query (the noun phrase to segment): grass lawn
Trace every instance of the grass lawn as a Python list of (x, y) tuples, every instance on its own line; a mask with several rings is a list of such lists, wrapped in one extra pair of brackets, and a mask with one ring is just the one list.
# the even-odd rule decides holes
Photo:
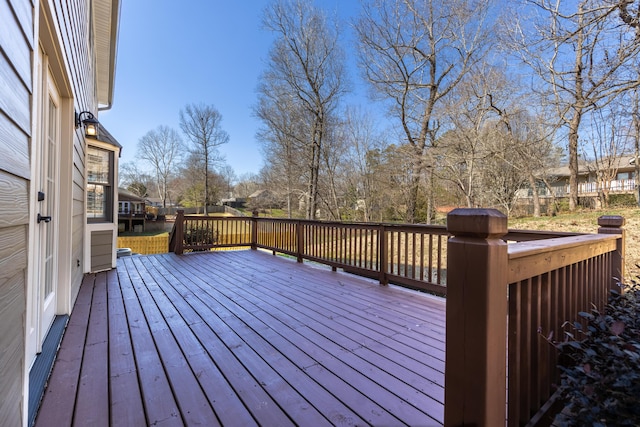
[(583, 210), (572, 213), (563, 213), (551, 218), (547, 216), (536, 218), (530, 217), (509, 219), (508, 227), (515, 229), (561, 231), (574, 232), (597, 233), (598, 226), (597, 221), (598, 217), (605, 215), (618, 215), (625, 218), (626, 242), (626, 260), (627, 278), (630, 273), (637, 274), (640, 269), (635, 266), (640, 263), (640, 208), (618, 208), (620, 209), (595, 210)]

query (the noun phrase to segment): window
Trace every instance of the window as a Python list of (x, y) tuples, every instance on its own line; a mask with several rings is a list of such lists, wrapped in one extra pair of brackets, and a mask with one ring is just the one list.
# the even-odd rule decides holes
[(616, 180), (624, 180), (633, 179), (634, 177), (634, 173), (632, 172), (618, 172), (616, 178)]
[(118, 202), (119, 210), (118, 208), (118, 213), (124, 215), (128, 215), (130, 212), (130, 202), (126, 201), (120, 201)]
[(87, 148), (87, 173), (88, 177), (87, 192), (87, 217), (89, 222), (112, 222), (113, 210), (113, 164), (113, 152), (90, 146)]

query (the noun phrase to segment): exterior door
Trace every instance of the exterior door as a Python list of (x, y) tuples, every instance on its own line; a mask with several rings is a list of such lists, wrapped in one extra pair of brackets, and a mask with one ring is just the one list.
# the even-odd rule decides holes
[(42, 89), (40, 103), (36, 149), (37, 163), (38, 167), (35, 176), (38, 192), (32, 196), (37, 197), (35, 212), (36, 241), (35, 243), (34, 276), (39, 307), (38, 311), (39, 319), (37, 326), (38, 330), (38, 353), (55, 316), (57, 304), (57, 254), (58, 228), (59, 220), (58, 215), (59, 159), (61, 134), (60, 127), (61, 123), (60, 114), (60, 98), (51, 75), (46, 64), (46, 56), (42, 55), (43, 72)]

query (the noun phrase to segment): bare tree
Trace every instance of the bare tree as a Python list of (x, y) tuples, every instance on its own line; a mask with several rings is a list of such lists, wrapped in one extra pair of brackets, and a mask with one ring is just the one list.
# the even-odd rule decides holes
[(308, 152), (306, 157), (308, 173), (306, 217), (310, 219), (315, 218), (318, 202), (318, 186), (322, 151), (329, 118), (346, 89), (345, 82), (344, 55), (339, 43), (339, 33), (337, 24), (333, 25), (321, 11), (313, 6), (311, 0), (277, 0), (265, 10), (263, 20), (265, 27), (277, 36), (270, 53), (268, 66), (263, 76), (268, 88), (284, 89), (290, 97), (292, 106), (302, 112), (309, 119), (306, 131), (305, 146)]
[(262, 187), (260, 179), (257, 175), (248, 173), (241, 175), (238, 179), (238, 181), (234, 187), (234, 193), (237, 196), (235, 197), (246, 198), (253, 193), (258, 190)]
[(376, 127), (374, 119), (369, 113), (360, 109), (351, 108), (346, 111), (345, 122), (343, 126), (343, 138), (346, 143), (347, 169), (348, 186), (353, 189), (357, 198), (355, 202), (357, 210), (362, 210), (362, 219), (366, 222), (372, 221), (375, 212), (379, 212), (382, 203), (382, 199), (375, 178), (375, 167), (377, 163), (374, 159), (374, 150), (381, 148), (382, 144), (382, 138)]
[(192, 143), (193, 147), (191, 154), (197, 158), (201, 167), (201, 177), (204, 181), (204, 214), (208, 214), (207, 207), (211, 202), (210, 177), (210, 173), (216, 162), (221, 161), (222, 158), (219, 152), (219, 147), (229, 141), (229, 136), (227, 132), (223, 130), (221, 125), (222, 117), (220, 113), (214, 106), (201, 104), (200, 105), (188, 104), (184, 109), (180, 111), (180, 125), (183, 132)]
[(635, 33), (635, 38), (640, 41), (640, 1), (636, 0), (609, 0), (612, 4), (618, 8), (621, 20)]
[[(494, 119), (485, 127), (483, 138), (485, 142), (485, 151), (490, 154), (482, 159), (479, 167), (480, 171), (480, 185), (482, 189), (481, 196), (484, 200), (483, 205), (491, 206), (496, 205), (500, 207), (506, 215), (510, 215), (518, 199), (518, 192), (525, 187), (531, 172), (530, 168), (526, 166), (529, 162), (537, 163), (545, 153), (537, 153), (533, 156), (527, 157), (522, 155), (522, 146), (532, 142), (530, 135), (525, 134), (523, 139), (518, 134), (507, 129)], [(513, 117), (511, 122), (512, 126), (519, 126), (517, 118)]]
[(325, 136), (326, 141), (321, 152), (321, 173), (319, 181), (319, 195), (321, 203), (324, 205), (328, 219), (342, 220), (345, 207), (346, 179), (345, 175), (347, 159), (346, 161), (347, 143), (343, 134), (344, 121), (332, 116), (330, 125), (326, 127), (327, 131)]
[(221, 167), (219, 171), (221, 177), (225, 184), (223, 195), (227, 198), (232, 197), (233, 193), (233, 188), (237, 179), (236, 173), (233, 168), (229, 165), (226, 164)]
[(542, 86), (542, 96), (555, 111), (558, 125), (567, 128), (570, 180), (569, 208), (574, 211), (578, 202), (578, 163), (580, 126), (585, 115), (607, 105), (623, 93), (640, 85), (634, 70), (638, 64), (637, 56), (640, 49), (640, 41), (635, 31), (628, 31), (634, 24), (633, 18), (628, 25), (621, 25), (621, 12), (627, 10), (624, 6), (632, 1), (582, 0), (575, 2), (556, 0), (526, 0), (534, 9), (534, 14), (510, 20), (511, 46), (519, 53), (521, 58), (534, 72)]
[(154, 170), (155, 181), (159, 196), (165, 209), (168, 192), (168, 185), (171, 177), (175, 170), (182, 155), (183, 149), (183, 143), (177, 131), (169, 127), (161, 125), (154, 130), (149, 131), (138, 141), (137, 150), (138, 158), (147, 161)]
[[(426, 150), (435, 144), (440, 126), (437, 109), (442, 100), (460, 83), (487, 50), (489, 33), (486, 23), (489, 0), (480, 0), (471, 2), (463, 0), (444, 1), (422, 0), (371, 0), (364, 3), (363, 13), (355, 26), (360, 48), (360, 65), (375, 94), (382, 99), (390, 101), (392, 114), (397, 118), (411, 151), (412, 179), (405, 221), (415, 222), (420, 181), (425, 173), (432, 170), (427, 164)], [(432, 192), (428, 191), (428, 200), (432, 204)], [(426, 221), (431, 219), (430, 213)]]
[[(631, 137), (634, 143), (634, 170), (636, 191), (635, 192), (636, 201), (639, 207), (640, 205), (640, 95), (637, 89), (633, 91), (631, 99), (632, 101), (632, 118)], [(640, 75), (638, 77), (640, 80)]]
[(134, 162), (127, 162), (119, 165), (119, 187), (123, 187), (140, 197), (148, 197), (149, 191), (153, 184), (153, 178), (147, 173), (139, 169), (138, 164)]
[(600, 206), (608, 207), (612, 181), (616, 180), (622, 156), (629, 152), (631, 135), (629, 135), (628, 128), (630, 127), (623, 106), (616, 102), (611, 104), (605, 109), (600, 109), (592, 113), (593, 117), (589, 121), (589, 126), (586, 131), (591, 145), (590, 149), (593, 161), (587, 164), (587, 169), (596, 176), (596, 191)]
[(258, 88), (259, 97), (255, 112), (256, 116), (262, 120), (264, 126), (257, 132), (258, 139), (263, 142), (264, 154), (267, 160), (264, 172), (266, 179), (273, 187), (285, 190), (288, 218), (292, 217), (294, 195), (302, 195), (304, 186), (302, 182), (305, 174), (305, 164), (309, 164), (305, 147), (308, 138), (307, 134), (308, 128), (305, 112), (297, 108), (294, 97), (289, 94), (288, 88), (279, 81), (271, 79), (265, 76)]
[(479, 67), (455, 88), (451, 91), (451, 95), (441, 103), (451, 129), (440, 138), (436, 146), (429, 151), (430, 155), (437, 156), (440, 165), (438, 178), (453, 181), (465, 198), (467, 207), (475, 207), (482, 204), (479, 197), (482, 193), (481, 180), (483, 165), (487, 163), (489, 157), (494, 156), (491, 145), (488, 141), (488, 134), (487, 127), (491, 125), (491, 120), (495, 121), (495, 111), (491, 108), (492, 90), (496, 90), (502, 77), (489, 66)]

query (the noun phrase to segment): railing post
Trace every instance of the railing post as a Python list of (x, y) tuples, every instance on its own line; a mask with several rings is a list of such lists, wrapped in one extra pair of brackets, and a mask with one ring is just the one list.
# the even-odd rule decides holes
[(298, 264), (303, 262), (304, 241), (303, 228), (302, 221), (299, 220), (295, 222), (296, 230), (296, 243), (297, 249), (296, 247), (297, 260)]
[(184, 210), (177, 210), (177, 213), (174, 225), (175, 229), (175, 253), (179, 255), (183, 255), (184, 241)]
[(447, 230), (453, 236), (448, 240), (447, 255), (446, 352), (445, 373), (445, 426), (460, 426), (464, 425), (493, 426), (505, 425), (506, 415), (507, 287), (508, 252), (506, 243), (500, 238), (507, 233), (507, 217), (495, 209), (455, 209), (447, 216)]
[(258, 230), (257, 217), (258, 219), (258, 212), (259, 211), (255, 210), (252, 213), (251, 224), (252, 222), (251, 237), (251, 249), (253, 250), (257, 250)]
[(625, 229), (623, 227), (625, 223), (624, 217), (620, 216), (609, 216), (605, 215), (598, 218), (598, 226), (599, 224), (598, 234), (616, 234), (621, 236), (617, 241), (617, 248), (612, 260), (612, 272), (613, 276), (610, 285), (610, 289), (622, 292), (623, 288), (617, 285), (624, 282), (625, 245)]
[(382, 223), (378, 228), (378, 251), (379, 261), (378, 265), (379, 269), (379, 283), (382, 285), (388, 285), (388, 247), (386, 239), (386, 228)]

